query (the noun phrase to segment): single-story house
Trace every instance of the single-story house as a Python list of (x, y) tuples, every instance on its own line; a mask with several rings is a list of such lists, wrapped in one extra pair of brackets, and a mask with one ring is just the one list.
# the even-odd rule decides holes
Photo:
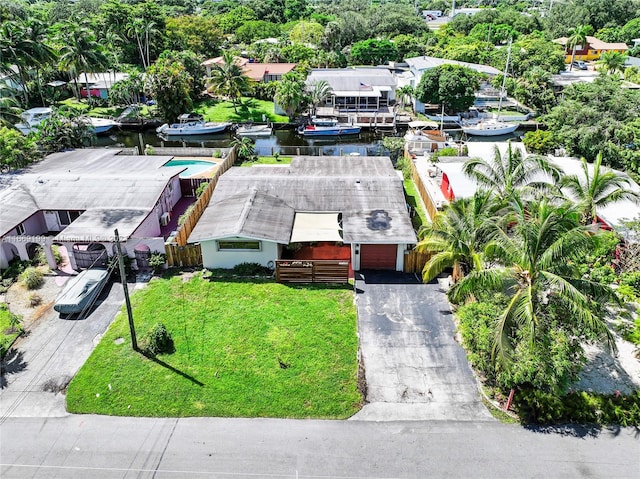
[[(420, 82), (423, 74), (428, 70), (444, 65), (455, 65), (462, 66), (486, 75), (490, 78), (503, 73), (501, 71), (493, 67), (486, 65), (472, 63), (427, 56), (422, 56), (405, 59), (405, 62), (409, 65), (409, 70), (398, 75), (398, 87), (409, 85), (416, 88)], [(414, 111), (421, 113), (425, 113), (425, 104), (413, 97), (413, 105)]]
[[(599, 59), (602, 53), (614, 51), (622, 53), (626, 53), (629, 49), (627, 44), (623, 42), (609, 43), (592, 36), (586, 36), (586, 41), (584, 45), (577, 45), (576, 48), (574, 61), (586, 61)], [(552, 41), (565, 47), (566, 55), (565, 63), (570, 63), (572, 59), (573, 49), (569, 44), (569, 39), (566, 37), (562, 37)]]
[[(77, 82), (80, 89), (80, 93), (82, 97), (87, 97), (90, 93), (91, 97), (101, 98), (105, 99), (108, 98), (108, 90), (117, 82), (128, 78), (130, 74), (118, 72), (103, 72), (99, 73), (82, 73), (72, 82)], [(87, 91), (87, 83), (89, 93)]]
[[(293, 258), (304, 260), (319, 259), (313, 249), (332, 249), (336, 257), (350, 259), (353, 270), (374, 269), (403, 270), (404, 254), (417, 240), (406, 205), (402, 180), (387, 157), (328, 157), (295, 157), (289, 166), (256, 166), (249, 168), (233, 167), (220, 177), (208, 206), (188, 239), (188, 243), (200, 243), (205, 268), (231, 268), (238, 264), (247, 262), (273, 266), (276, 260)], [(299, 256), (300, 250), (305, 252), (306, 256)]]
[[(255, 63), (246, 58), (236, 56), (234, 59), (235, 64), (242, 68), (244, 75), (253, 81), (266, 83), (274, 81), (280, 81), (283, 75), (292, 71), (298, 65), (294, 63)], [(222, 65), (224, 60), (223, 57), (217, 57), (206, 60), (202, 64), (207, 70), (207, 76), (211, 76), (211, 72), (214, 65)]]
[(307, 87), (324, 80), (330, 85), (332, 90), (322, 107), (331, 107), (340, 111), (377, 111), (382, 108), (387, 107), (395, 102), (396, 81), (388, 68), (364, 67), (343, 68), (313, 69), (306, 79)]
[[(478, 142), (469, 144), (469, 157), (441, 157), (436, 165), (421, 159), (426, 164), (418, 165), (418, 169), (428, 172), (429, 179), (423, 182), (429, 195), (435, 202), (439, 199), (442, 205), (454, 200), (473, 196), (478, 189), (478, 184), (463, 173), (464, 163), (471, 157), (479, 157), (489, 161), (493, 156), (493, 146), (497, 145), (503, 156), (508, 148), (508, 142)], [(597, 210), (599, 220), (604, 225), (624, 235), (628, 230), (624, 223), (625, 221), (640, 218), (640, 206), (629, 200), (622, 200)], [(579, 159), (567, 157), (550, 157), (549, 159), (562, 169), (565, 174), (583, 176), (582, 164)], [(512, 149), (519, 149), (523, 155), (527, 155), (524, 145), (518, 142), (511, 142)], [(640, 192), (640, 187), (632, 180), (630, 189)], [(593, 172), (593, 165), (590, 165), (590, 171)]]
[(162, 228), (168, 221), (174, 207), (182, 196), (179, 175), (186, 167), (163, 167), (173, 156), (130, 156), (117, 149), (79, 149), (53, 154), (20, 172), (2, 176), (0, 197), (0, 268), (6, 268), (11, 260), (18, 257), (23, 260), (31, 259), (39, 247), (43, 248), (50, 266), (56, 268), (51, 247), (56, 244), (65, 246), (73, 269), (91, 266), (96, 259), (112, 255), (114, 251), (114, 230), (118, 229), (124, 250), (133, 259), (135, 251), (164, 252), (164, 237)]

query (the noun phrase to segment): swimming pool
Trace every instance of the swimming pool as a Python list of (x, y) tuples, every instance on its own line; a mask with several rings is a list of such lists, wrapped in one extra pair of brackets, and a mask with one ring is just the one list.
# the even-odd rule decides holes
[(202, 173), (211, 168), (216, 166), (216, 163), (208, 161), (187, 159), (177, 160), (173, 159), (163, 165), (163, 166), (170, 167), (175, 167), (177, 166), (184, 167), (187, 169), (180, 173), (180, 178), (186, 178), (194, 176)]

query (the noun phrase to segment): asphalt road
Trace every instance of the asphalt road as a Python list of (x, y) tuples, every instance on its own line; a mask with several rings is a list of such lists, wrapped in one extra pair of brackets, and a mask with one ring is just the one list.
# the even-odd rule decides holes
[(596, 431), (569, 428), (555, 431), (527, 430), (519, 426), (490, 422), (453, 421), (395, 422), (191, 418), (173, 419), (116, 418), (93, 416), (70, 416), (50, 419), (10, 418), (1, 427), (0, 478), (172, 478), (193, 477), (222, 478), (505, 478), (636, 478), (640, 476), (640, 432), (628, 429)]

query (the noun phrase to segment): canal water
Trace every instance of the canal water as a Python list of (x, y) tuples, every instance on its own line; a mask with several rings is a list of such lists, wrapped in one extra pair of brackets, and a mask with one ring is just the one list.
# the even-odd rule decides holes
[[(305, 138), (294, 130), (277, 130), (270, 137), (254, 138), (256, 154), (260, 156), (269, 156), (277, 153), (288, 156), (297, 154), (314, 156), (319, 155), (333, 155), (337, 156), (353, 154), (358, 154), (362, 156), (377, 156), (389, 154), (382, 144), (384, 136), (404, 136), (405, 130), (395, 132), (391, 131), (377, 132), (363, 130), (360, 134), (342, 137)], [(94, 146), (113, 147), (136, 147), (143, 151), (146, 145), (157, 147), (163, 146), (172, 147), (178, 146), (218, 148), (227, 148), (234, 138), (232, 131), (221, 134), (173, 137), (169, 140), (162, 140), (152, 129), (142, 132), (137, 132), (121, 130), (114, 132), (107, 136), (101, 136), (94, 140)], [(520, 138), (525, 132), (518, 130), (512, 134), (496, 137), (468, 137), (466, 141), (503, 141)], [(455, 139), (460, 139), (460, 131), (450, 131), (451, 136)]]

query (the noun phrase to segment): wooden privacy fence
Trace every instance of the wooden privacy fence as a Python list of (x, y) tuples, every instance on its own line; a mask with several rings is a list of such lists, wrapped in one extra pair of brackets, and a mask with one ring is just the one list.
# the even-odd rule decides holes
[(185, 246), (180, 246), (174, 243), (165, 243), (165, 252), (167, 256), (167, 262), (170, 267), (197, 267), (203, 264), (200, 244), (189, 244)]
[(276, 281), (286, 283), (347, 283), (349, 279), (349, 261), (331, 260), (276, 260)]
[(427, 261), (430, 259), (431, 255), (427, 253), (422, 253), (416, 250), (411, 250), (404, 253), (404, 266), (403, 271), (406, 273), (421, 273)]
[(428, 214), (431, 220), (433, 220), (438, 211), (427, 189), (424, 184), (416, 166), (413, 160), (409, 159), (410, 164), (411, 166), (412, 178), (421, 197), (426, 208)]

